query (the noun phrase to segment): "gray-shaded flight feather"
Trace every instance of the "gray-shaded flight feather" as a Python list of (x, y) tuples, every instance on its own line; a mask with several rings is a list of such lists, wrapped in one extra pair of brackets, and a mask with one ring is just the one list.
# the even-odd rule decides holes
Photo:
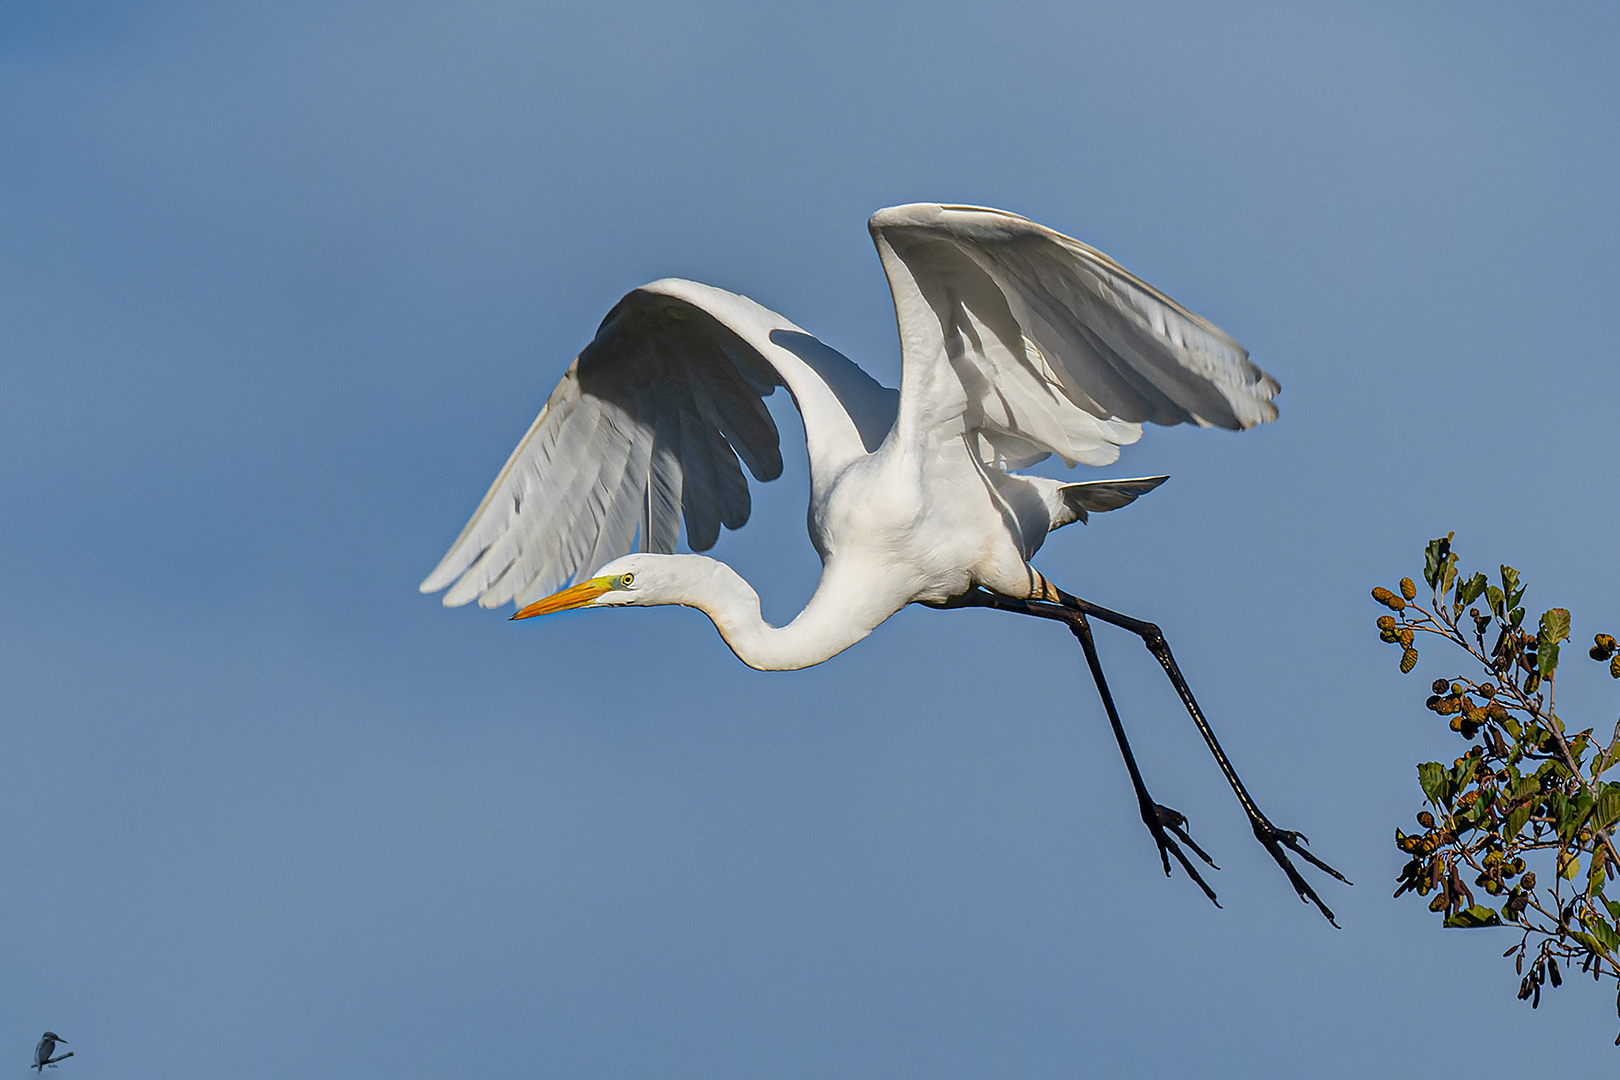
[(893, 288), (906, 353), (901, 394), (902, 426), (910, 409), (920, 429), (949, 432), (948, 418), (960, 415), (959, 431), (977, 434), (985, 463), (1006, 469), (1030, 464), (1045, 452), (1055, 452), (1071, 463), (1105, 464), (1117, 458), (1117, 446), (1137, 439), (1142, 422), (1246, 428), (1275, 418), (1277, 383), (1249, 360), (1245, 350), (1214, 325), (1178, 304), (1095, 249), (1014, 214), (984, 208), (919, 204), (880, 210), (868, 223)]
[(420, 587), (426, 593), (450, 586), (444, 603), (454, 606), (476, 599), (486, 608), (539, 597), (629, 551), (639, 528), (644, 551), (675, 551), (684, 517), (690, 546), (699, 551), (714, 545), (721, 527), (737, 529), (749, 519), (750, 499), (738, 456), (759, 481), (773, 480), (783, 471), (779, 434), (763, 400), (782, 380), (758, 350), (703, 307), (678, 297), (641, 288), (626, 295), (606, 316), (593, 340), (579, 355), (443, 560)]

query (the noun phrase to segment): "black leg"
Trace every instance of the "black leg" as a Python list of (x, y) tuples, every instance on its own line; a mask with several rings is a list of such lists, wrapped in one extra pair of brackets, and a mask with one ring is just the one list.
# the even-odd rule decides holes
[(1337, 926), (1333, 913), (1298, 872), (1283, 849), (1287, 848), (1311, 864), (1349, 885), (1348, 879), (1300, 845), (1308, 842), (1301, 833), (1275, 827), (1258, 807), (1224, 752), (1180, 671), (1160, 629), (1154, 624), (1131, 618), (1060, 591), (1062, 605), (1137, 634), (1161, 665), (1250, 820), (1254, 834), (1285, 873), (1301, 899), (1315, 904), (1330, 922)]
[[(1338, 927), (1333, 913), (1298, 872), (1283, 849), (1287, 849), (1346, 884), (1349, 880), (1300, 845), (1308, 840), (1298, 832), (1276, 828), (1260, 810), (1235, 771), (1187, 685), (1158, 626), (1126, 616), (1052, 588), (1058, 601), (1015, 600), (975, 589), (938, 607), (978, 606), (1006, 610), (1065, 622), (1081, 641), (1129, 769), (1146, 817), (1146, 806), (1151, 805), (1179, 819), (1162, 821), (1209, 862), (1208, 857), (1187, 838), (1180, 827), (1186, 820), (1148, 799), (1103, 676), (1086, 617), (1091, 617), (1137, 634), (1161, 665), (1250, 820), (1253, 833), (1285, 873), (1301, 899), (1314, 904), (1334, 926)], [(1214, 895), (1171, 842), (1170, 848), (1212, 899)], [(1164, 834), (1149, 821), (1157, 843)], [(1159, 846), (1164, 857), (1166, 838)]]
[(1186, 832), (1187, 818), (1175, 810), (1157, 803), (1148, 792), (1125, 732), (1100, 662), (1085, 613), (1058, 604), (1016, 600), (979, 590), (975, 590), (934, 607), (947, 608), (979, 606), (1054, 619), (1065, 623), (1080, 642), (1137, 796), (1142, 819), (1156, 842), (1167, 877), (1171, 874), (1170, 859), (1171, 854), (1216, 906), (1220, 906), (1216, 894), (1166, 831), (1170, 831), (1212, 868), (1219, 869), (1212, 859)]
[(1179, 812), (1156, 803), (1147, 791), (1111, 695), (1096, 649), (1089, 624), (1083, 614), (1077, 613), (1077, 617), (1069, 622), (1069, 627), (1081, 644), (1135, 790), (1143, 820), (1156, 842), (1166, 876), (1171, 875), (1170, 856), (1174, 856), (1188, 874), (1216, 906), (1220, 906), (1216, 894), (1165, 830), (1170, 829), (1210, 866), (1219, 869), (1208, 854), (1192, 841), (1185, 831), (1186, 819)]

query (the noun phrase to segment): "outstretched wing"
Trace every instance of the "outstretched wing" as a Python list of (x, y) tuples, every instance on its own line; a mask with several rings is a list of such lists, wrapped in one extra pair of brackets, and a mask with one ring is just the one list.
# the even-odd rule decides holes
[(1118, 457), (1118, 446), (1137, 440), (1142, 422), (1245, 428), (1276, 418), (1277, 383), (1249, 360), (1246, 351), (1219, 329), (1147, 284), (1092, 247), (1014, 214), (986, 208), (917, 204), (881, 210), (868, 221), (893, 292), (902, 337), (903, 365), (899, 420), (902, 430), (969, 435), (986, 464), (1005, 469), (1022, 468), (1056, 452), (1069, 463), (1108, 464)]
[(660, 282), (628, 293), (605, 317), (594, 339), (574, 361), (449, 551), (419, 588), (430, 593), (451, 586), (443, 602), (452, 607), (477, 599), (486, 608), (540, 597), (628, 552), (639, 529), (642, 551), (674, 552), (683, 516), (689, 546), (699, 552), (715, 544), (721, 526), (740, 528), (750, 516), (750, 494), (738, 458), (761, 482), (777, 478), (783, 466), (777, 429), (763, 401), (784, 380), (737, 326), (753, 337), (751, 323), (793, 325), (735, 295), (685, 282)]

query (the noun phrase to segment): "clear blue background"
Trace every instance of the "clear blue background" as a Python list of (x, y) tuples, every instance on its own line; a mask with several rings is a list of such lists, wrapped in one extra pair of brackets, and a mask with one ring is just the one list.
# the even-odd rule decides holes
[[(1424, 540), (1454, 528), (1467, 563), (1518, 562), (1537, 606), (1572, 607), (1577, 638), (1620, 627), (1615, 571), (1618, 28), (1612, 6), (1195, 4), (775, 5), (10, 0), (0, 11), (0, 560), (0, 1048), (20, 1070), (47, 1026), (72, 1039), (60, 1077), (718, 1077), (1423, 1076), (1615, 1067), (1613, 990), (1573, 981), (1532, 1012), (1515, 1000), (1507, 931), (1443, 932), (1419, 901), (1392, 901), (1393, 831), (1420, 807), (1412, 764), (1462, 749), (1421, 706), (1427, 682), (1456, 668), (1433, 652), (1403, 680), (1366, 591), (1417, 569)], [(1152, 429), (1107, 475), (1174, 474), (1142, 503), (1055, 536), (1039, 566), (1069, 590), (1159, 622), (1260, 803), (1358, 883), (1317, 882), (1345, 929), (1301, 905), (1261, 849), (1144, 649), (1112, 630), (1101, 644), (1154, 795), (1185, 812), (1220, 864), (1221, 911), (1160, 871), (1075, 645), (1060, 628), (996, 613), (904, 611), (850, 653), (802, 674), (747, 671), (694, 611), (594, 612), (517, 625), (477, 608), (448, 611), (415, 592), (602, 313), (629, 287), (674, 274), (748, 293), (894, 382), (893, 312), (862, 222), (874, 208), (918, 199), (1000, 205), (1092, 242), (1236, 336), (1283, 385), (1280, 422), (1246, 433)], [(718, 546), (785, 620), (811, 591), (817, 564), (803, 534), (803, 461), (757, 491), (754, 523)], [(1584, 659), (1560, 690), (1568, 716), (1608, 731), (1618, 695)]]

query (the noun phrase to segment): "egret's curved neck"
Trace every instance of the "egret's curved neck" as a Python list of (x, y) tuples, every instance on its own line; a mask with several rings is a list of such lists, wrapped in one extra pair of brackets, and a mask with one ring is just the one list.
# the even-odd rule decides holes
[(795, 670), (821, 663), (863, 639), (899, 607), (886, 605), (828, 565), (810, 602), (791, 623), (782, 627), (772, 626), (762, 618), (758, 593), (739, 575), (723, 563), (700, 556), (668, 556), (669, 560), (682, 562), (680, 582), (663, 601), (696, 608), (708, 616), (738, 659), (758, 670)]

